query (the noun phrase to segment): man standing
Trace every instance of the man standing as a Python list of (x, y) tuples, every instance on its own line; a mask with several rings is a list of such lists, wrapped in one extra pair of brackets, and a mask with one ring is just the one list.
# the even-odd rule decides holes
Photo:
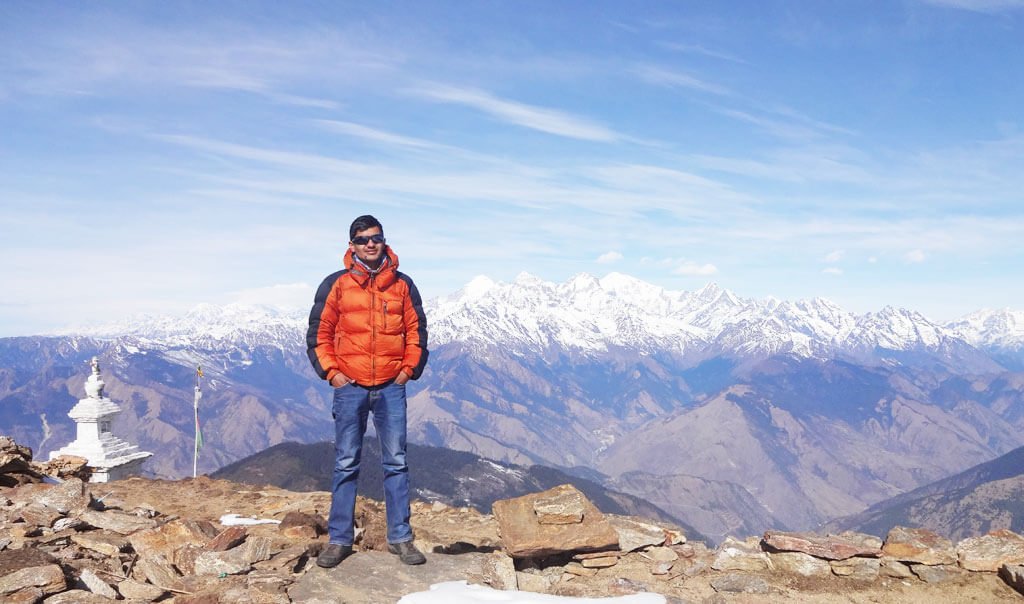
[(406, 564), (424, 564), (425, 556), (414, 546), (410, 520), (409, 479), (406, 458), (406, 382), (420, 376), (428, 358), (426, 322), (419, 293), (410, 277), (398, 271), (398, 256), (386, 245), (381, 223), (371, 215), (356, 217), (349, 230), (350, 240), (343, 269), (328, 276), (317, 291), (309, 319), (307, 338), (308, 355), (317, 374), (334, 386), (333, 415), (335, 426), (335, 462), (332, 485), (332, 500), (328, 523), (329, 544), (317, 558), (318, 565), (329, 569), (352, 553), (357, 482), (363, 440), (370, 412), (380, 442), (386, 510), (388, 549)]

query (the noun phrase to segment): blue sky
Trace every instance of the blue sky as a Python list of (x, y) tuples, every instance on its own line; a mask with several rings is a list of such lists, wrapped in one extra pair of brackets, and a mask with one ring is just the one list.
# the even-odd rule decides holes
[(257, 302), (305, 306), (321, 278), (339, 267), (352, 217), (370, 212), (382, 220), (390, 243), (426, 298), (449, 294), (480, 273), (507, 282), (523, 270), (557, 282), (584, 271), (598, 276), (617, 270), (674, 290), (693, 290), (713, 281), (746, 297), (825, 297), (856, 313), (902, 305), (943, 321), (983, 307), (1024, 307), (1024, 4), (1021, 0), (899, 0), (888, 2), (266, 2), (3, 2), (0, 14), (0, 335), (20, 335), (123, 318), (136, 313), (176, 313), (200, 303)]

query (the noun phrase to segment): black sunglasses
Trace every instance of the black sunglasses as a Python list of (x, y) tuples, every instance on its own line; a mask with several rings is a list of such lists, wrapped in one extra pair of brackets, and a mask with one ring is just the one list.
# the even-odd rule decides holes
[(376, 234), (369, 236), (357, 236), (352, 239), (352, 243), (356, 245), (365, 245), (371, 241), (377, 244), (381, 244), (385, 242), (385, 237), (381, 234)]

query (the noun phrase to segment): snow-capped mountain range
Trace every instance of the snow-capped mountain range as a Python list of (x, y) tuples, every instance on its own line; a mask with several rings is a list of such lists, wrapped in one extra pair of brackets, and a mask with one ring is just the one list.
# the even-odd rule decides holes
[[(696, 291), (671, 291), (618, 272), (599, 278), (582, 273), (563, 283), (547, 282), (525, 272), (509, 283), (497, 282), (481, 275), (453, 294), (426, 302), (432, 348), (454, 342), (485, 346), (498, 345), (523, 353), (542, 353), (553, 348), (587, 354), (622, 348), (644, 351), (669, 351), (685, 357), (706, 358), (719, 355), (763, 357), (783, 353), (805, 358), (831, 358), (850, 355), (862, 361), (876, 350), (938, 353), (959, 360), (972, 357), (972, 348), (1017, 353), (1024, 349), (1024, 311), (982, 310), (944, 324), (935, 323), (917, 312), (888, 306), (876, 312), (859, 315), (846, 311), (824, 298), (792, 301), (743, 298), (712, 283)], [(121, 323), (74, 331), (76, 335), (140, 338), (173, 347), (188, 346), (210, 350), (242, 343), (293, 348), (306, 329), (307, 311), (258, 306), (202, 304), (181, 317), (137, 317)]]
[(956, 357), (971, 356), (971, 347), (1020, 350), (1024, 343), (1024, 311), (981, 311), (947, 324), (936, 324), (917, 312), (888, 306), (877, 312), (860, 315), (848, 312), (826, 299), (783, 301), (773, 298), (761, 300), (743, 298), (712, 283), (696, 291), (670, 291), (617, 272), (600, 279), (583, 273), (561, 284), (549, 283), (523, 272), (512, 283), (500, 283), (480, 276), (452, 295), (431, 301), (427, 306), (433, 344), (456, 342), (513, 347), (520, 352), (541, 353), (552, 348), (596, 353), (619, 347), (647, 351), (673, 351), (679, 355), (707, 357), (720, 355), (761, 357), (784, 353), (806, 358), (832, 358), (838, 355), (851, 355), (861, 359), (879, 349), (894, 351), (926, 351)]
[[(620, 487), (685, 517), (694, 506), (709, 512), (698, 528), (708, 536), (750, 531), (774, 517), (780, 526), (804, 529), (1024, 446), (1024, 311), (981, 311), (942, 325), (910, 310), (889, 307), (867, 314), (850, 313), (827, 300), (746, 299), (712, 284), (695, 291), (671, 291), (615, 272), (600, 279), (583, 274), (555, 284), (524, 273), (508, 284), (478, 276), (459, 291), (426, 303), (432, 355), (424, 375), (410, 389), (409, 442), (459, 449), (501, 461), (585, 468), (619, 482)], [(195, 367), (204, 370), (202, 420), (207, 441), (199, 468), (206, 472), (284, 441), (315, 442), (330, 438), (331, 391), (311, 370), (305, 349), (308, 309), (202, 305), (180, 317), (144, 317), (88, 330), (69, 330), (65, 337), (0, 338), (0, 425), (42, 453), (67, 443), (75, 430), (66, 413), (80, 396), (89, 358), (99, 356), (110, 396), (124, 406), (119, 425), (145, 450), (157, 452), (149, 466), (158, 475), (176, 478), (191, 469)]]

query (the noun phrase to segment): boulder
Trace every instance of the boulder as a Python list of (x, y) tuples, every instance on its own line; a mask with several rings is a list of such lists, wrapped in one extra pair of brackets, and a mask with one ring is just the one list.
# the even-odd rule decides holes
[(828, 561), (800, 552), (774, 552), (768, 554), (772, 566), (777, 570), (807, 576), (829, 577), (832, 573), (832, 569)]
[(849, 532), (845, 532), (838, 535), (817, 535), (812, 533), (800, 532), (767, 531), (764, 535), (763, 542), (766, 547), (778, 551), (791, 551), (802, 552), (820, 558), (831, 560), (840, 560), (858, 556), (872, 556), (876, 557), (881, 555), (881, 540), (871, 535)]
[(714, 559), (711, 565), (712, 569), (722, 571), (734, 570), (751, 571), (771, 570), (771, 563), (766, 553), (762, 551), (758, 545), (756, 536), (744, 541), (740, 541), (728, 536), (716, 551)]
[(1024, 537), (1006, 529), (1001, 529), (979, 537), (969, 538), (962, 541), (955, 547), (960, 566), (966, 570), (977, 571), (996, 572), (1005, 564), (1024, 564)]
[[(562, 485), (546, 491), (517, 498), (496, 501), (493, 506), (494, 515), (497, 520), (502, 543), (506, 553), (515, 558), (541, 557), (565, 552), (610, 550), (618, 548), (618, 534), (597, 508), (580, 492), (571, 485)], [(536, 501), (558, 501), (565, 505), (575, 500), (582, 511), (580, 522), (569, 524), (545, 524), (540, 521), (535, 506)]]
[(920, 528), (911, 528), (896, 526), (889, 531), (882, 548), (883, 554), (903, 562), (934, 565), (955, 564), (957, 559), (956, 553), (952, 542), (931, 530)]
[(665, 544), (669, 538), (662, 527), (642, 522), (626, 516), (607, 514), (606, 517), (618, 535), (619, 547), (621, 551), (628, 552), (651, 546)]
[(845, 577), (856, 580), (871, 581), (875, 580), (880, 574), (880, 560), (877, 558), (855, 557), (841, 560), (833, 560), (829, 562), (833, 573), (838, 576)]

